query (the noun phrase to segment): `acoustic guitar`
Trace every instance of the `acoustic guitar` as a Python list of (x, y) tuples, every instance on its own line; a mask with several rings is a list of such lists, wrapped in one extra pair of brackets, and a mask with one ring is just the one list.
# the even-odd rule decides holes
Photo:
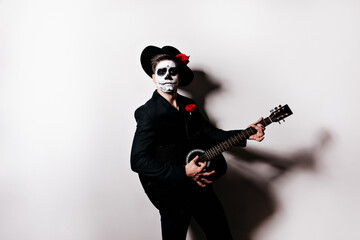
[[(206, 164), (203, 170), (205, 172), (211, 172), (213, 169), (216, 172), (207, 178), (213, 180), (218, 178), (223, 175), (226, 171), (227, 165), (222, 153), (230, 149), (238, 144), (242, 141), (247, 139), (258, 131), (252, 127), (250, 127), (237, 134), (225, 140), (206, 150), (196, 148), (192, 150), (187, 154), (185, 162), (187, 165), (194, 157), (199, 156), (198, 162), (203, 162)], [(266, 126), (274, 122), (281, 123), (287, 117), (293, 114), (291, 110), (288, 105), (280, 106), (276, 107), (269, 112), (271, 112), (270, 116), (258, 122), (264, 126)]]

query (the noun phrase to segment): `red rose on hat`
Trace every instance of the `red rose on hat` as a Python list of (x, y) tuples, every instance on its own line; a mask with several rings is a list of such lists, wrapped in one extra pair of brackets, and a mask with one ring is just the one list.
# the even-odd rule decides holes
[(179, 53), (181, 54), (177, 54), (176, 57), (177, 58), (182, 62), (186, 64), (189, 63), (189, 60), (188, 60), (190, 56), (186, 56), (185, 54)]

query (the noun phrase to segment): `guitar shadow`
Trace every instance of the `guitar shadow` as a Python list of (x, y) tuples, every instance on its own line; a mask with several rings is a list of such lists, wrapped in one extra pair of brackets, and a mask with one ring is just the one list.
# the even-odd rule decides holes
[[(214, 189), (221, 201), (225, 210), (231, 229), (234, 239), (249, 240), (253, 240), (252, 236), (255, 231), (276, 212), (278, 205), (277, 199), (272, 189), (272, 184), (276, 184), (275, 180), (281, 177), (283, 177), (297, 169), (316, 171), (317, 167), (317, 155), (331, 139), (330, 134), (326, 131), (321, 131), (318, 144), (308, 149), (302, 149), (296, 152), (288, 154), (284, 154), (255, 150), (248, 147), (244, 148), (235, 147), (225, 154), (229, 166), (226, 174), (214, 184)], [(204, 111), (206, 100), (211, 93), (220, 90), (220, 85), (210, 78), (202, 70), (194, 70), (195, 81), (191, 84), (181, 90), (190, 95), (195, 101), (202, 112), (207, 116)], [(189, 236), (191, 240), (201, 240), (206, 239), (201, 229), (194, 220), (190, 223)]]

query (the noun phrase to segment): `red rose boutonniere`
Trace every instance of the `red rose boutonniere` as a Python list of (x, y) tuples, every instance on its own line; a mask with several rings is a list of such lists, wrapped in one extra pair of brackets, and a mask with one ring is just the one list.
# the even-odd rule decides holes
[(186, 64), (189, 63), (189, 60), (188, 60), (190, 56), (186, 56), (185, 54), (179, 53), (181, 54), (177, 54), (176, 57), (177, 58), (182, 62)]
[(196, 105), (194, 104), (188, 104), (187, 106), (186, 104), (185, 110), (189, 112), (190, 114), (190, 116), (192, 112), (197, 109)]

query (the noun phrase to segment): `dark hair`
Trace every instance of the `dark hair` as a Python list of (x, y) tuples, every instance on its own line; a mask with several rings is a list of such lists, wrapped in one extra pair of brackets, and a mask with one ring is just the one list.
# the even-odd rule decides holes
[(155, 69), (158, 63), (164, 60), (173, 60), (173, 59), (170, 55), (166, 54), (157, 54), (159, 55), (155, 55), (151, 60), (151, 64), (153, 73), (155, 73)]

